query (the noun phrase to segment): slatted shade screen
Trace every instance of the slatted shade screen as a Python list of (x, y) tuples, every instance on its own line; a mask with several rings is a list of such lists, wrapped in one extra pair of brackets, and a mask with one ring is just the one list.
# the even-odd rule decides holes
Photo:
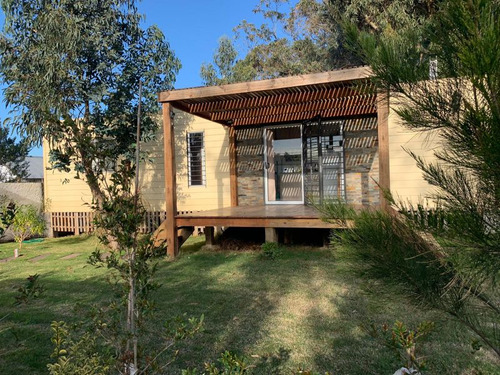
[(299, 122), (319, 116), (323, 118), (343, 118), (367, 115), (373, 115), (377, 113), (376, 92), (375, 87), (370, 80), (371, 70), (367, 67), (360, 67), (351, 69), (258, 81), (238, 83), (219, 86), (184, 89), (176, 90), (160, 93), (159, 102), (169, 102), (173, 106), (184, 111), (210, 120), (225, 125), (237, 127), (244, 126), (261, 126), (267, 124), (279, 124), (295, 122)]

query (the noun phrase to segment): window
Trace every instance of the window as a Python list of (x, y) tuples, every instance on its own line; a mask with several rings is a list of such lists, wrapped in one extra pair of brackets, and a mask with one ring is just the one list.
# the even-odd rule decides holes
[(204, 132), (197, 132), (195, 133), (187, 133), (187, 145), (188, 167), (188, 182), (189, 186), (200, 186), (205, 185), (205, 160), (204, 137)]

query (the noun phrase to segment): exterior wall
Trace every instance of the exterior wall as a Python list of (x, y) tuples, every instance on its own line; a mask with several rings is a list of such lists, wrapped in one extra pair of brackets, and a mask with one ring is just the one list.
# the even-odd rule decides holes
[(390, 186), (393, 196), (397, 199), (414, 204), (423, 203), (426, 197), (433, 193), (435, 188), (426, 182), (423, 178), (422, 172), (417, 166), (415, 161), (405, 150), (410, 150), (428, 162), (437, 161), (433, 151), (441, 146), (437, 134), (429, 132), (422, 133), (409, 130), (403, 126), (400, 118), (394, 111), (394, 100), (391, 100), (391, 107), (389, 115), (389, 147), (390, 169)]
[[(375, 181), (378, 181), (378, 159), (377, 120), (375, 116), (346, 120), (344, 128), (345, 136), (345, 171), (346, 197), (349, 204), (379, 205), (379, 188)], [(264, 171), (263, 162), (264, 158), (263, 141), (263, 128), (245, 128), (236, 130), (237, 169), (238, 183), (238, 200), (240, 206), (264, 205)]]
[[(176, 148), (178, 211), (195, 211), (230, 206), (229, 158), (228, 153), (228, 131), (222, 125), (176, 110), (174, 121)], [(74, 178), (74, 172), (66, 173), (53, 170), (44, 170), (45, 184), (44, 188), (48, 212), (83, 212), (90, 211), (91, 195), (90, 191), (84, 180)], [(165, 211), (165, 194), (163, 144), (163, 132), (161, 127), (155, 141), (142, 146), (144, 150), (148, 151), (151, 162), (141, 165), (140, 178), (141, 191), (147, 211)], [(193, 131), (203, 131), (205, 136), (206, 185), (188, 187), (187, 170), (187, 154), (186, 133)], [(44, 142), (44, 166), (48, 168), (48, 144)]]
[(46, 206), (45, 207), (46, 212), (90, 212), (90, 206), (92, 196), (89, 189), (84, 180), (75, 178), (75, 172), (68, 173), (49, 169), (50, 165), (48, 161), (49, 147), (48, 142), (44, 141), (43, 145), (44, 177), (44, 194)]
[(0, 183), (0, 196), (6, 196), (11, 199), (17, 204), (32, 205), (40, 209), (43, 205), (43, 183), (30, 183), (26, 182), (24, 183)]
[[(177, 177), (177, 205), (178, 211), (200, 211), (231, 206), (230, 189), (229, 156), (229, 142), (228, 129), (217, 123), (176, 110), (174, 119)], [(206, 181), (204, 186), (188, 186), (187, 153), (187, 145), (186, 136), (188, 132), (204, 132)]]
[(345, 146), (345, 176), (346, 198), (347, 203), (357, 205), (380, 205), (379, 192), (379, 188), (377, 184), (379, 177), (378, 143), (377, 122), (377, 117), (363, 117), (365, 118), (350, 119), (346, 120), (344, 126)]
[(264, 158), (263, 132), (262, 128), (244, 128), (242, 129), (236, 129), (236, 143), (237, 165), (238, 197), (238, 205), (243, 206), (264, 205), (264, 166), (263, 164)]

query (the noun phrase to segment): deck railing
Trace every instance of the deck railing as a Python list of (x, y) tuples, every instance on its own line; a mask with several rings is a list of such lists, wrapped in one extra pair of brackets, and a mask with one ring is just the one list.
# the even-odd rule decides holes
[[(93, 216), (93, 212), (50, 212), (51, 229), (54, 234), (62, 232), (65, 233), (73, 233), (77, 235), (84, 233), (91, 233), (94, 231)], [(140, 233), (145, 234), (154, 232), (166, 218), (166, 211), (148, 211), (146, 213), (144, 221), (140, 227)], [(196, 227), (193, 236), (203, 232), (201, 227)], [(192, 211), (180, 211), (179, 214), (186, 213), (192, 213)]]

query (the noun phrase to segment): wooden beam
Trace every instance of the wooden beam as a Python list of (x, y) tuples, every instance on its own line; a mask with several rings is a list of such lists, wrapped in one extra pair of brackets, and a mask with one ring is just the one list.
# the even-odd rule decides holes
[(175, 258), (178, 254), (179, 247), (178, 244), (176, 219), (177, 209), (176, 182), (175, 142), (174, 131), (172, 119), (172, 106), (168, 103), (163, 103), (163, 124), (164, 146), (164, 162), (165, 184), (166, 217), (165, 234), (167, 245), (167, 253), (170, 258)]
[(292, 113), (285, 113), (276, 115), (251, 117), (247, 118), (236, 119), (232, 122), (234, 126), (254, 125), (259, 125), (295, 121), (310, 119), (318, 115), (325, 118), (330, 117), (345, 117), (363, 115), (376, 114), (377, 112), (376, 103), (360, 106), (354, 106), (346, 105), (345, 107), (312, 111), (308, 111)]
[(231, 84), (218, 86), (202, 87), (184, 89), (168, 91), (159, 93), (159, 102), (164, 103), (179, 100), (206, 98), (217, 96), (241, 94), (255, 92), (285, 88), (289, 88), (337, 82), (343, 82), (357, 80), (370, 77), (373, 73), (369, 67), (357, 67), (359, 68), (346, 69), (327, 72), (310, 74), (279, 78), (257, 81)]
[(238, 206), (238, 189), (237, 182), (238, 184), (237, 177), (237, 163), (236, 140), (236, 136), (234, 127), (230, 126), (229, 129), (229, 156), (230, 178), (230, 186), (231, 206), (234, 207)]
[(377, 112), (378, 134), (379, 160), (379, 179), (381, 208), (386, 211), (390, 209), (389, 203), (387, 201), (384, 196), (385, 192), (390, 190), (390, 170), (389, 147), (389, 126), (388, 122), (389, 112), (389, 94), (387, 93), (377, 95)]
[(231, 217), (177, 217), (177, 225), (182, 226), (213, 226), (236, 227), (251, 227), (264, 228), (268, 227), (277, 228), (334, 228), (336, 229), (353, 227), (351, 222), (347, 223), (347, 225), (340, 221), (336, 222), (326, 222), (320, 219), (316, 219), (312, 218), (308, 219), (284, 218), (253, 218)]

